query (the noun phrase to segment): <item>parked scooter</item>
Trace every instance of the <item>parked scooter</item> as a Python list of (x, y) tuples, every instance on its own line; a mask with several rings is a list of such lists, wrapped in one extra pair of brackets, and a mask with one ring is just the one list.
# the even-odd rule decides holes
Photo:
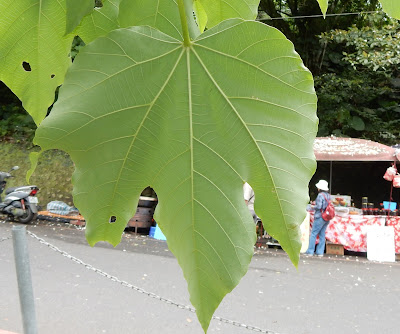
[(6, 214), (12, 220), (16, 220), (21, 223), (27, 224), (36, 218), (38, 210), (37, 206), (38, 202), (36, 195), (40, 188), (34, 185), (18, 187), (6, 188), (4, 202), (1, 197), (6, 185), (6, 179), (13, 177), (10, 173), (15, 170), (19, 170), (19, 166), (15, 166), (8, 172), (0, 172), (0, 214)]

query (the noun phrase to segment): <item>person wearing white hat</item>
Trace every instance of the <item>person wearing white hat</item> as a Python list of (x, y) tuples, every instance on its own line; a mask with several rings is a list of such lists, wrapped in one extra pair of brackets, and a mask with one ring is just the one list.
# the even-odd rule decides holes
[[(328, 182), (324, 180), (320, 180), (316, 185), (319, 193), (315, 201), (315, 205), (312, 207), (314, 211), (315, 209), (314, 220), (309, 241), (309, 246), (305, 254), (314, 255), (314, 249), (316, 255), (322, 257), (324, 252), (325, 246), (325, 235), (326, 229), (329, 225), (329, 221), (325, 221), (322, 217), (322, 213), (328, 205), (330, 198)], [(316, 239), (319, 235), (319, 244), (315, 248)]]

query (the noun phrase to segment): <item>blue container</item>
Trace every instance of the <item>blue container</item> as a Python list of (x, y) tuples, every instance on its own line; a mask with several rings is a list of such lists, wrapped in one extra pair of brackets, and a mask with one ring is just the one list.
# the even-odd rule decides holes
[(154, 226), (150, 227), (149, 237), (159, 240), (167, 241), (165, 236), (162, 232), (160, 228), (159, 228), (157, 224), (154, 228)]
[(397, 203), (395, 202), (383, 201), (384, 210), (385, 208), (386, 210), (389, 209), (389, 202), (390, 204), (390, 210), (392, 211), (396, 210), (397, 206)]

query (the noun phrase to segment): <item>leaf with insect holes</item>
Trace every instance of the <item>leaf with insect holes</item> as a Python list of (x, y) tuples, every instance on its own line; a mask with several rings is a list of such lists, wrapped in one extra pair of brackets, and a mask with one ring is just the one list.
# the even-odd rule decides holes
[(54, 102), (56, 88), (63, 83), (65, 74), (71, 63), (69, 56), (73, 35), (64, 36), (66, 24), (65, 13), (65, 0), (56, 1), (48, 0), (0, 0), (0, 15), (1, 19), (0, 30), (0, 78), (17, 96), (22, 102), (24, 107), (32, 117), (36, 124), (40, 123), (46, 115), (48, 107)]
[[(149, 27), (134, 27), (116, 30), (86, 46), (76, 58), (60, 91), (59, 99), (50, 114), (38, 128), (34, 142), (44, 149), (59, 148), (69, 153), (76, 166), (73, 178), (75, 204), (87, 220), (86, 236), (91, 245), (104, 239), (116, 246), (128, 221), (134, 215), (140, 193), (149, 185), (156, 191), (159, 199), (155, 219), (166, 236), (168, 245), (177, 258), (188, 284), (191, 299), (203, 328), (207, 329), (212, 315), (224, 296), (236, 286), (248, 268), (256, 239), (254, 222), (243, 200), (243, 181), (249, 181), (256, 194), (255, 208), (268, 232), (277, 239), (296, 265), (299, 259), (300, 243), (299, 226), (303, 220), (308, 199), (308, 184), (316, 166), (313, 150), (313, 142), (317, 131), (316, 98), (311, 74), (303, 65), (292, 44), (278, 30), (260, 23), (235, 19), (226, 21), (202, 34), (186, 48), (181, 41)], [(117, 217), (115, 222), (109, 223), (111, 216)]]

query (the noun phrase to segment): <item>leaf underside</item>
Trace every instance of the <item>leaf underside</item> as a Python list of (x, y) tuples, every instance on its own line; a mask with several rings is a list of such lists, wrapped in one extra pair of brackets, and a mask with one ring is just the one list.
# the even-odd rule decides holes
[(66, 0), (66, 29), (65, 34), (71, 33), (80, 23), (84, 16), (89, 15), (94, 10), (95, 4), (95, 0)]
[(207, 27), (210, 28), (218, 24), (224, 20), (232, 18), (239, 18), (247, 20), (253, 20), (256, 18), (258, 11), (258, 6), (261, 0), (228, 0), (230, 1), (222, 0), (196, 0), (201, 3), (207, 15)]
[(89, 15), (85, 16), (79, 26), (74, 32), (87, 44), (99, 37), (105, 35), (111, 31), (115, 29), (119, 28), (118, 19), (119, 9), (119, 5), (121, 0), (104, 0), (102, 8), (95, 8), (93, 12)]
[(64, 36), (65, 30), (65, 0), (56, 1), (50, 0), (22, 0), (18, 1), (10, 0), (0, 0), (0, 14), (1, 18), (0, 31), (0, 78), (18, 97), (22, 102), (24, 107), (38, 125), (46, 115), (48, 107), (54, 102), (55, 90), (64, 80), (65, 73), (70, 65), (71, 61), (68, 55), (70, 51), (73, 35)]
[(150, 26), (159, 30), (177, 39), (181, 40), (183, 39), (181, 22), (180, 20), (178, 6), (176, 0), (152, 1), (150, 3), (146, 0), (139, 0), (133, 1), (125, 0), (120, 3), (119, 22), (121, 27), (140, 26)]
[[(128, 221), (134, 214), (141, 191), (149, 185), (155, 189), (160, 200), (154, 216), (167, 238), (168, 245), (179, 261), (188, 284), (191, 299), (203, 328), (207, 329), (212, 315), (224, 296), (236, 286), (247, 270), (255, 241), (255, 226), (244, 202), (242, 186), (244, 179), (251, 184), (256, 194), (255, 208), (269, 233), (278, 239), (293, 261), (297, 263), (300, 249), (299, 226), (303, 219), (308, 198), (308, 184), (316, 165), (312, 148), (317, 129), (316, 100), (312, 77), (295, 52), (291, 43), (277, 30), (260, 23), (229, 20), (203, 33), (188, 49), (178, 40), (149, 27), (138, 27), (116, 30), (85, 47), (69, 70), (57, 103), (38, 129), (34, 142), (45, 150), (55, 148), (68, 152), (77, 166), (73, 178), (75, 203), (87, 220), (86, 234), (90, 245), (105, 239), (116, 246)], [(111, 216), (117, 216), (116, 223), (108, 223)]]

